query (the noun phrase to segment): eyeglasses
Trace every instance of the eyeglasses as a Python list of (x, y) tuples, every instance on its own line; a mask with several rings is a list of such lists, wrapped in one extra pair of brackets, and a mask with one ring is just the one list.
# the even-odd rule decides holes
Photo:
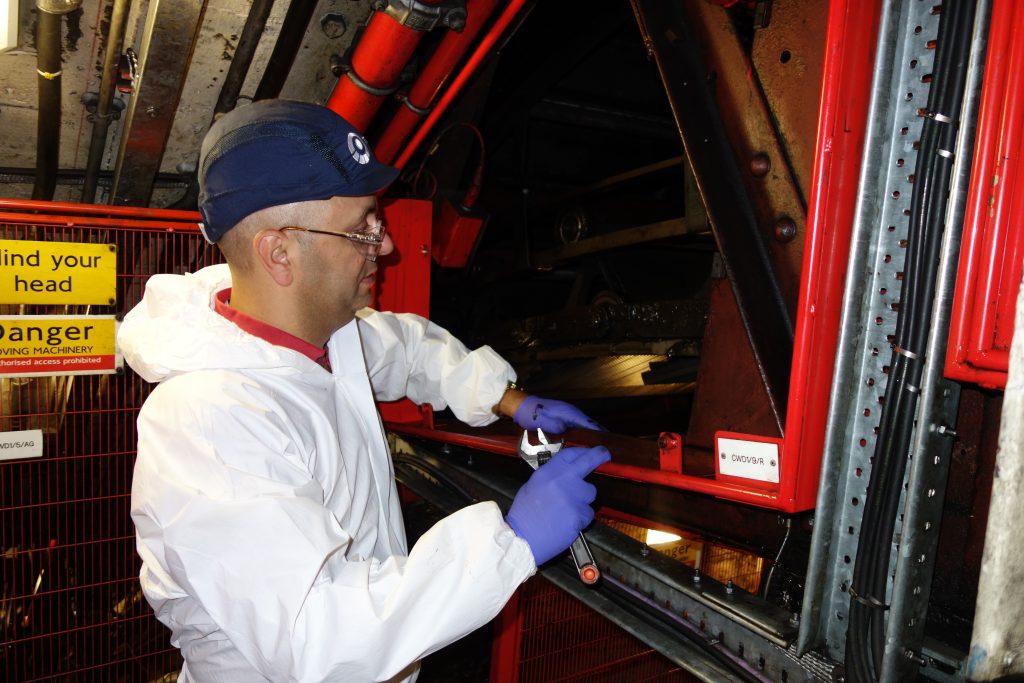
[(375, 262), (378, 256), (386, 235), (387, 229), (384, 222), (380, 221), (361, 232), (342, 231), (335, 232), (299, 227), (288, 227), (280, 228), (281, 231), (299, 231), (339, 237), (358, 243), (366, 247), (365, 257), (367, 261)]

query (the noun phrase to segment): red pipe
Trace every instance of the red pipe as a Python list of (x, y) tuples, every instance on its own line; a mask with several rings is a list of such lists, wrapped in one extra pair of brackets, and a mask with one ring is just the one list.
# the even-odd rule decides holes
[(494, 11), (499, 0), (472, 0), (467, 6), (467, 23), (460, 34), (449, 30), (417, 79), (406, 99), (405, 105), (398, 110), (379, 139), (374, 146), (375, 155), (383, 163), (390, 164), (409, 135), (432, 105), (454, 69)]
[[(20, 212), (0, 212), (0, 222), (11, 225), (40, 226), (44, 225), (70, 228), (74, 227), (146, 230), (150, 232), (173, 233), (200, 233), (198, 221), (190, 223), (171, 222), (158, 219), (153, 220), (135, 219), (124, 217), (113, 218), (108, 217), (73, 216), (67, 215), (31, 214)], [(0, 235), (0, 239), (6, 239)]]
[(341, 77), (325, 106), (346, 118), (357, 130), (365, 131), (388, 93), (380, 92), (368, 92), (365, 87), (357, 84), (357, 80), (376, 91), (388, 91), (393, 87), (423, 36), (424, 32), (405, 27), (383, 11), (377, 11), (373, 16), (352, 55), (350, 72)]
[(199, 212), (191, 211), (121, 206), (87, 204), (79, 203), (34, 200), (0, 199), (0, 210), (39, 212), (49, 214), (65, 214), (89, 216), (120, 216), (173, 221), (192, 224), (196, 224), (202, 220)]
[(443, 114), (458, 95), (508, 27), (520, 12), (527, 0), (512, 0), (480, 43), (451, 85), (419, 128), (400, 156), (392, 165), (401, 168), (406, 164)]
[[(988, 388), (1005, 387), (1008, 356), (1004, 349), (995, 348), (994, 329), (980, 329), (985, 319), (984, 310), (997, 305), (991, 277), (1007, 256), (999, 241), (1007, 229), (1006, 216), (1019, 215), (1004, 205), (1008, 177), (999, 169), (1008, 151), (1017, 149), (1004, 144), (1015, 122), (1008, 117), (1016, 91), (1010, 75), (1020, 72), (1023, 59), (1018, 47), (1024, 28), (1024, 12), (1019, 11), (1019, 3), (1011, 0), (993, 2), (988, 48), (984, 69), (985, 76), (980, 101), (963, 235), (951, 316), (948, 346), (944, 369), (947, 378), (977, 383)], [(1001, 294), (1011, 305), (1017, 298), (1010, 291)], [(1011, 324), (1013, 317), (1011, 307), (1006, 313)]]

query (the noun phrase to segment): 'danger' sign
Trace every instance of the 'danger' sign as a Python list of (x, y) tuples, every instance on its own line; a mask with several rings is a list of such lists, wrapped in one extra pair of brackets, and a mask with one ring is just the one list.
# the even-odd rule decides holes
[(123, 361), (116, 347), (117, 321), (114, 316), (44, 316), (22, 315), (18, 316), (0, 316), (0, 377), (20, 377), (46, 375), (115, 374), (122, 367)]
[(15, 304), (77, 304), (112, 305), (116, 303), (116, 247), (112, 244), (0, 240), (0, 303)]

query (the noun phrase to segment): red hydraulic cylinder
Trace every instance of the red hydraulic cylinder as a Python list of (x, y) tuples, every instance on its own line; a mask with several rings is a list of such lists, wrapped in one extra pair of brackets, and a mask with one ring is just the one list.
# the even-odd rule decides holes
[(365, 131), (382, 103), (383, 99), (392, 92), (399, 76), (424, 35), (422, 31), (404, 26), (383, 11), (377, 11), (373, 15), (352, 55), (350, 71), (340, 78), (325, 106), (342, 116), (360, 131)]
[(466, 27), (459, 33), (448, 31), (420, 74), (405, 100), (405, 106), (399, 109), (374, 147), (375, 154), (381, 162), (389, 164), (395, 159), (402, 145), (419, 121), (425, 116), (449, 78), (452, 72), (497, 6), (499, 0), (472, 0), (467, 5)]

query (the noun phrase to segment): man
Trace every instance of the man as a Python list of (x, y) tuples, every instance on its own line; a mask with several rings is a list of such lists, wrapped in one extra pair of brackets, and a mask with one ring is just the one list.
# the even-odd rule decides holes
[(449, 334), (421, 317), (367, 310), (380, 256), (393, 250), (375, 195), (390, 184), (398, 171), (375, 161), (364, 139), (336, 114), (319, 106), (287, 101), (263, 101), (233, 111), (214, 124), (203, 143), (199, 173), (204, 235), (220, 247), (228, 263), (187, 275), (154, 275), (140, 304), (127, 315), (117, 337), (127, 363), (148, 381), (160, 382), (140, 411), (131, 509), (143, 564), (140, 579), (145, 595), (186, 660), (178, 681), (347, 681), (413, 680), (421, 657), (467, 634), (493, 618), (521, 582), (566, 548), (593, 516), (594, 487), (582, 479), (610, 456), (604, 448), (564, 450), (537, 471), (519, 491), (505, 519), (494, 502), (477, 503), (443, 519), (408, 551), (390, 456), (374, 401), (407, 397), (443, 409), (474, 426), (512, 415), (520, 427), (559, 432), (571, 426), (598, 427), (572, 405), (525, 395), (514, 387), (514, 370), (487, 346), (471, 352)]

